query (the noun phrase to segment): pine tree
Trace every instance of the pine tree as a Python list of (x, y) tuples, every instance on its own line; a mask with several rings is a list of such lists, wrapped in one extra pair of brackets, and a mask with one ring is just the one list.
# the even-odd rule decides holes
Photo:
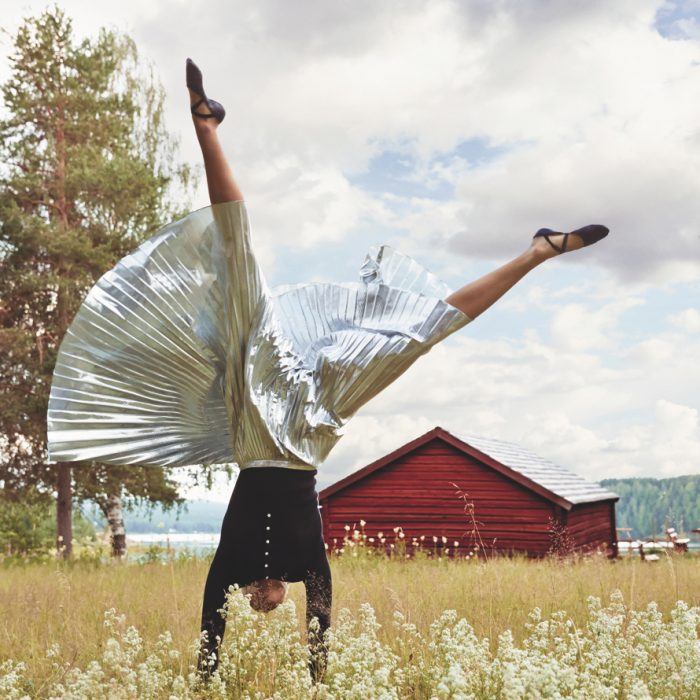
[(93, 463), (46, 464), (46, 416), (52, 375), (60, 342), (85, 295), (101, 275), (158, 228), (188, 211), (193, 170), (176, 161), (177, 140), (167, 132), (163, 119), (164, 92), (151, 67), (141, 62), (136, 46), (127, 35), (102, 28), (94, 39), (76, 39), (70, 19), (56, 5), (25, 19), (14, 37), (14, 51), (10, 58), (11, 75), (1, 89), (8, 117), (0, 122), (0, 396), (0, 481), (6, 493), (20, 497), (25, 488), (43, 489), (47, 498), (57, 495), (57, 540), (68, 557), (71, 549), (71, 514), (74, 496), (98, 500), (133, 495), (150, 501), (175, 502), (178, 493), (166, 470), (138, 467), (116, 469)]

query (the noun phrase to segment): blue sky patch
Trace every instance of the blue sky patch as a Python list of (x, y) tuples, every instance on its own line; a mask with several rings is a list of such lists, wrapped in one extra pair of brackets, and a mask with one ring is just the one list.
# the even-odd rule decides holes
[(688, 33), (688, 27), (700, 22), (700, 4), (695, 0), (667, 0), (657, 13), (654, 25), (657, 30), (663, 37), (674, 40), (682, 40), (692, 38)]
[(452, 199), (455, 194), (453, 182), (440, 175), (456, 160), (462, 160), (468, 168), (481, 166), (494, 161), (501, 155), (510, 150), (511, 146), (491, 146), (485, 138), (473, 138), (461, 142), (453, 150), (436, 153), (424, 164), (420, 163), (408, 141), (405, 148), (392, 148), (384, 149), (370, 160), (367, 170), (361, 173), (346, 173), (346, 177), (353, 186), (371, 193), (380, 195), (387, 193), (403, 198), (424, 197), (444, 201)]

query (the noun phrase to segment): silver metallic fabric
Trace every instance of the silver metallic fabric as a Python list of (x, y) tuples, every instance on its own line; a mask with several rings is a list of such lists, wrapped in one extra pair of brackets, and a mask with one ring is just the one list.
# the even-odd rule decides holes
[(100, 278), (85, 299), (62, 342), (55, 367), (48, 408), (48, 446), (50, 462), (93, 460), (111, 464), (177, 466), (236, 462), (240, 467), (277, 466), (300, 469), (317, 469), (342, 435), (342, 427), (358, 409), (403, 373), (419, 356), (472, 319), (443, 300), (451, 290), (414, 260), (387, 246), (372, 247), (361, 267), (359, 282), (284, 285), (270, 291), (253, 252), (247, 208), (242, 200), (206, 206), (161, 229)]

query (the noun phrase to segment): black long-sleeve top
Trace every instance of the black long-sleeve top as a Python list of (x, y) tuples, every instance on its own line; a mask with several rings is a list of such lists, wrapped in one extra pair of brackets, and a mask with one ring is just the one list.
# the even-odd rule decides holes
[(202, 614), (202, 630), (208, 632), (209, 644), (204, 648), (207, 654), (217, 651), (216, 637), (224, 638), (225, 622), (218, 610), (223, 607), (228, 586), (237, 584), (241, 587), (257, 580), (268, 578), (291, 582), (303, 581), (306, 589), (306, 611), (307, 631), (314, 616), (319, 620), (319, 635), (309, 634), (308, 641), (311, 653), (310, 670), (315, 680), (319, 677), (325, 665), (326, 653), (323, 636), (330, 624), (332, 597), (332, 584), (330, 568), (326, 553), (316, 490), (316, 470), (298, 470), (280, 467), (256, 467), (241, 470), (222, 524), (221, 537), (206, 582)]

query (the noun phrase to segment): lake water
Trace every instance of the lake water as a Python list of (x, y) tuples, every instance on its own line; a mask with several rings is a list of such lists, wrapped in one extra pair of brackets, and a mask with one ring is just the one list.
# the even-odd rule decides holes
[(127, 536), (127, 549), (129, 544), (150, 545), (158, 545), (164, 547), (169, 547), (176, 551), (188, 550), (206, 554), (217, 547), (220, 537), (219, 533), (135, 533)]
[[(148, 545), (155, 544), (164, 547), (169, 547), (176, 551), (187, 550), (206, 553), (214, 550), (218, 544), (220, 537), (219, 533), (164, 533), (138, 533), (127, 535), (127, 547), (129, 543)], [(629, 542), (619, 541), (619, 550), (621, 554), (628, 554)], [(688, 544), (690, 550), (700, 552), (700, 542), (692, 542)], [(654, 546), (658, 548), (670, 547), (670, 543), (658, 541)]]

